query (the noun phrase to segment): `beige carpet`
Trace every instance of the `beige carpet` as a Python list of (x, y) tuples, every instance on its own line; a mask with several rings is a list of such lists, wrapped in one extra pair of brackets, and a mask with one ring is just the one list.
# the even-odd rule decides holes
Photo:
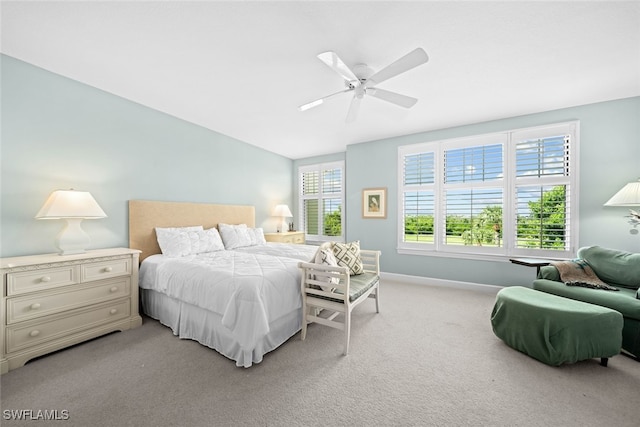
[(622, 355), (610, 359), (607, 369), (596, 359), (551, 368), (506, 346), (492, 334), (489, 318), (496, 293), (387, 282), (381, 286), (381, 314), (375, 314), (374, 301), (364, 303), (354, 311), (350, 355), (342, 357), (342, 332), (313, 324), (304, 343), (298, 334), (251, 369), (237, 368), (234, 362), (199, 344), (174, 337), (169, 329), (146, 317), (141, 328), (111, 335), (44, 357), (1, 377), (2, 426), (51, 425), (42, 421), (8, 421), (9, 410), (47, 410), (68, 411), (69, 420), (54, 423), (63, 426), (473, 426), (639, 426), (640, 363)]

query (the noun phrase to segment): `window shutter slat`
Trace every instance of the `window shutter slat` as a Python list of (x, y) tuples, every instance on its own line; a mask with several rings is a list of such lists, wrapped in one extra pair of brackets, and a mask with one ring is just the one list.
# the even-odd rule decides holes
[(557, 136), (519, 141), (516, 144), (516, 177), (533, 176), (568, 176), (569, 172), (568, 156), (569, 156), (569, 135)]
[(569, 242), (570, 206), (569, 185), (558, 185), (556, 186), (528, 186), (518, 187), (516, 191), (516, 201), (517, 211), (516, 246), (520, 248), (555, 250), (568, 250)]
[(406, 242), (412, 242), (433, 243), (434, 221), (434, 195), (433, 191), (410, 191), (404, 193), (404, 202), (403, 206), (404, 216), (404, 235), (403, 240)]
[(404, 185), (410, 185), (433, 184), (435, 179), (434, 158), (434, 152), (424, 152), (405, 156), (404, 161)]
[(477, 181), (488, 181), (502, 178), (503, 174), (503, 152), (502, 144), (485, 145), (445, 150), (444, 157), (444, 179), (445, 183), (451, 183)]

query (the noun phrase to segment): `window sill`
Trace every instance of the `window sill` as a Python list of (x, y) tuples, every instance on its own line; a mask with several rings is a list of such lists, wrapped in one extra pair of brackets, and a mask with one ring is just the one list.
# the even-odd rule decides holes
[[(453, 252), (435, 251), (401, 248), (397, 248), (397, 253), (404, 255), (413, 255), (446, 258), (452, 258), (468, 260), (475, 260), (497, 262), (510, 262), (510, 259), (516, 257), (522, 257), (525, 255), (507, 254), (487, 254), (469, 253)], [(572, 257), (563, 253), (556, 256), (547, 256), (542, 254), (536, 257), (552, 260), (565, 260)]]

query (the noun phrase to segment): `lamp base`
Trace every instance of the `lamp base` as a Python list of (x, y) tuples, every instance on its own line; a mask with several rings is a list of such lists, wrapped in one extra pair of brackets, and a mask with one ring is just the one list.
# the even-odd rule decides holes
[(84, 253), (86, 252), (86, 247), (88, 247), (90, 243), (90, 238), (81, 227), (82, 218), (64, 218), (67, 222), (65, 228), (56, 236), (56, 245), (60, 250), (59, 255), (68, 255)]
[(285, 217), (282, 217), (282, 220), (278, 223), (277, 228), (277, 230), (276, 230), (278, 233), (287, 231), (288, 227), (288, 225), (285, 219)]

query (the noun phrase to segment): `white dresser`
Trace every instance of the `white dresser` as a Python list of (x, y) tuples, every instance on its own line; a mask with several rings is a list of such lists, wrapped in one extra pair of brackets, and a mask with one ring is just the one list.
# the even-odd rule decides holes
[(264, 233), (265, 239), (268, 242), (288, 243), (297, 244), (305, 244), (305, 233), (301, 231), (296, 231), (294, 232), (286, 232), (268, 233)]
[(0, 316), (2, 320), (2, 335), (0, 339), (0, 374), (22, 366), (30, 359), (113, 331), (130, 329), (142, 325), (142, 320), (138, 311), (138, 268), (140, 251), (124, 248), (114, 248), (88, 251), (82, 254), (66, 255), (51, 254), (5, 258), (0, 259), (3, 289)]

